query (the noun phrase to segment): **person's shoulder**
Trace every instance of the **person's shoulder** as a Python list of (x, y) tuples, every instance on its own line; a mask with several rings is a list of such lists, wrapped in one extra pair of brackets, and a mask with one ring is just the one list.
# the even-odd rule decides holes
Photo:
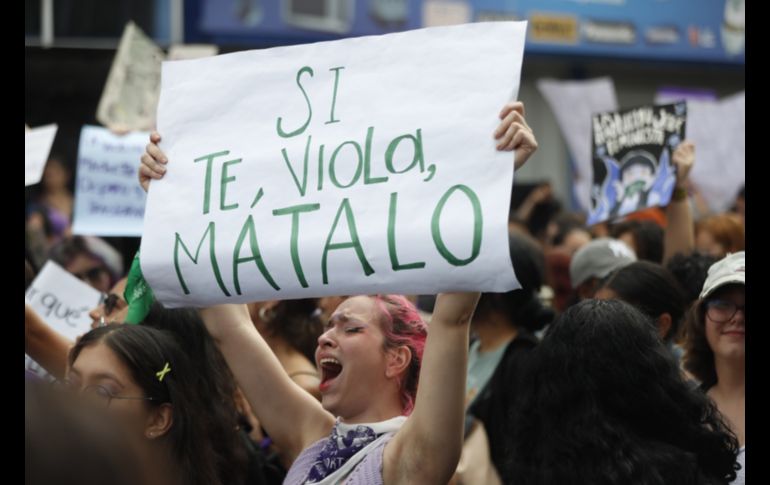
[(523, 331), (518, 334), (508, 345), (506, 350), (506, 354), (527, 352), (535, 348), (539, 342), (539, 341), (535, 335), (529, 332)]
[(507, 383), (511, 378), (511, 373), (518, 374), (519, 368), (524, 362), (535, 348), (539, 341), (534, 335), (528, 332), (522, 332), (517, 335), (507, 346), (493, 378), (497, 377)]

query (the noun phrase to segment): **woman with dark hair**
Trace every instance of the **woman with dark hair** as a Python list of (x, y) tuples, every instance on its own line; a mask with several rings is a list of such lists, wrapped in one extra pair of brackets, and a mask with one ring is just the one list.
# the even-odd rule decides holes
[(82, 336), (72, 349), (69, 356), (68, 384), (73, 388), (86, 393), (110, 409), (125, 427), (129, 441), (136, 449), (141, 461), (146, 484), (225, 485), (218, 473), (221, 451), (211, 445), (209, 420), (220, 418), (208, 415), (204, 402), (212, 397), (199, 395), (195, 380), (197, 376), (194, 366), (175, 338), (168, 333), (147, 326), (127, 325), (111, 325), (92, 330)]
[[(515, 383), (523, 361), (538, 341), (534, 334), (555, 319), (555, 312), (541, 303), (537, 295), (544, 281), (544, 256), (536, 244), (521, 234), (511, 234), (509, 238), (510, 257), (522, 288), (505, 293), (483, 293), (470, 327), (477, 337), (471, 345), (469, 353), (466, 393), (467, 413), (466, 436), (473, 432), (473, 417), (482, 423), (487, 436), (491, 460), (496, 469), (500, 469), (507, 458), (506, 451), (509, 441), (506, 429), (511, 407), (516, 396)], [(468, 462), (468, 467), (475, 466)]]
[(703, 395), (691, 389), (682, 378), (676, 363), (657, 337), (648, 318), (633, 307), (621, 301), (585, 300), (569, 309), (552, 324), (542, 342), (531, 352), (520, 381), (511, 429), (512, 445), (508, 452), (510, 460), (504, 474), (506, 482), (532, 485), (597, 484), (651, 485), (690, 484), (725, 484), (735, 477), (738, 444), (713, 404)]
[[(685, 359), (685, 368), (701, 382), (701, 388), (716, 405), (737, 437), (742, 447), (745, 445), (745, 251), (727, 256), (711, 266), (698, 301), (694, 305), (686, 322)], [(739, 458), (743, 459), (743, 447)], [(740, 479), (735, 483), (743, 483)]]
[(678, 335), (681, 321), (685, 311), (685, 298), (684, 293), (679, 284), (670, 272), (660, 265), (646, 261), (637, 261), (617, 270), (609, 276), (595, 296), (599, 299), (620, 299), (634, 306), (652, 320), (660, 338), (670, 349), (673, 344), (674, 337)]
[(198, 396), (206, 396), (200, 404), (206, 417), (206, 441), (216, 452), (218, 476), (223, 484), (234, 484), (243, 482), (248, 459), (247, 452), (244, 441), (248, 437), (243, 433), (239, 433), (239, 427), (246, 424), (242, 419), (236, 402), (237, 388), (234, 378), (223, 357), (208, 333), (202, 320), (194, 309), (186, 308), (167, 309), (155, 301), (141, 325), (155, 328), (170, 333), (181, 346), (191, 361)]
[(321, 311), (318, 305), (318, 299), (297, 299), (299, 300), (259, 302), (248, 304), (251, 319), (255, 326), (272, 350), (291, 379), (320, 401), (320, 375), (314, 363), (318, 337), (323, 333), (323, 323), (321, 319)]

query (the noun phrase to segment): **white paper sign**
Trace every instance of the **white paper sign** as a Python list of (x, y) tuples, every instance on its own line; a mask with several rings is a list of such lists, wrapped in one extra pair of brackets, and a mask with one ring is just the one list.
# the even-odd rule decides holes
[(592, 115), (601, 112), (617, 111), (617, 103), (614, 85), (611, 78), (597, 78), (585, 81), (561, 81), (550, 79), (538, 79), (537, 86), (553, 111), (575, 164), (575, 178), (573, 182), (577, 199), (585, 211), (591, 210), (591, 188), (593, 180), (591, 145)]
[(456, 290), (508, 291), (518, 286), (509, 258), (507, 220), (512, 180), (512, 152), (497, 152), (493, 135), (502, 106), (518, 95), (526, 22), (496, 22), (434, 28), (395, 34), (229, 54), (207, 59), (164, 63), (158, 117), (161, 146), (170, 161), (166, 177), (150, 185), (141, 252), (142, 270), (159, 300), (170, 306), (384, 292), (411, 294)]
[[(745, 92), (741, 92), (719, 101), (710, 101), (694, 99), (687, 99), (688, 119), (686, 129), (686, 138), (694, 142), (696, 157), (690, 177), (707, 202), (712, 211), (721, 212), (729, 209), (734, 202), (739, 189), (745, 182)], [(659, 95), (655, 102), (670, 102), (672, 97)]]
[[(79, 336), (89, 331), (92, 320), (87, 313), (100, 303), (102, 297), (101, 293), (77, 278), (52, 261), (48, 261), (39, 273), (26, 292), (25, 300), (40, 317), (54, 330), (73, 341)], [(42, 378), (48, 374), (33, 360), (25, 353), (25, 368)]]
[(46, 163), (48, 159), (53, 142), (59, 126), (55, 124), (50, 124), (25, 131), (25, 187), (39, 183), (42, 177)]
[(164, 58), (163, 51), (131, 21), (126, 26), (97, 109), (97, 120), (105, 126), (128, 130), (149, 130), (154, 128), (156, 110), (160, 86), (160, 65)]
[(106, 236), (141, 236), (146, 198), (146, 194), (139, 185), (137, 174), (140, 160), (149, 139), (149, 132), (136, 132), (121, 136), (116, 135), (104, 128), (93, 126), (84, 126), (81, 132), (78, 154), (73, 230), (74, 234)]
[(218, 45), (202, 44), (175, 44), (170, 47), (168, 53), (168, 60), (185, 60), (203, 58), (217, 55), (219, 51)]

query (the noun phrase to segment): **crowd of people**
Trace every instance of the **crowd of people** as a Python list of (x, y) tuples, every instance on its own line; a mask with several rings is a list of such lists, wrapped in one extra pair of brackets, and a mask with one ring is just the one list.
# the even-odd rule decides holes
[[(27, 304), (25, 314), (25, 351), (51, 375), (54, 383), (26, 374), (26, 483), (140, 483), (153, 485), (364, 484), (709, 484), (745, 483), (745, 201), (742, 189), (729, 213), (707, 214), (694, 208), (688, 174), (697, 160), (694, 144), (684, 140), (672, 154), (677, 184), (670, 204), (587, 228), (584, 215), (566, 210), (547, 186), (536, 188), (511, 214), (509, 226), (510, 258), (522, 288), (505, 293), (448, 293), (437, 295), (355, 295), (168, 310), (159, 303), (133, 300), (137, 263), (126, 269), (119, 252), (103, 239), (71, 235), (72, 194), (67, 188), (72, 176), (60, 159), (49, 160), (41, 185), (28, 199), (26, 219), (26, 287), (46, 260), (50, 259), (103, 294), (102, 302), (89, 313), (93, 328), (73, 341), (55, 331)], [(513, 152), (518, 170), (539, 146), (519, 101), (505, 106), (495, 133), (499, 150)], [(159, 148), (161, 134), (153, 133), (138, 172), (142, 187), (176, 169)]]

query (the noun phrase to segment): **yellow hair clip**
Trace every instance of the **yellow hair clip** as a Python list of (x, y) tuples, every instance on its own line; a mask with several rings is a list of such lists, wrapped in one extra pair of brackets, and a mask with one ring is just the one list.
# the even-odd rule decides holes
[(163, 379), (167, 373), (171, 371), (171, 369), (168, 362), (166, 362), (164, 368), (160, 371), (156, 373), (156, 377), (157, 376), (159, 381), (162, 382)]

